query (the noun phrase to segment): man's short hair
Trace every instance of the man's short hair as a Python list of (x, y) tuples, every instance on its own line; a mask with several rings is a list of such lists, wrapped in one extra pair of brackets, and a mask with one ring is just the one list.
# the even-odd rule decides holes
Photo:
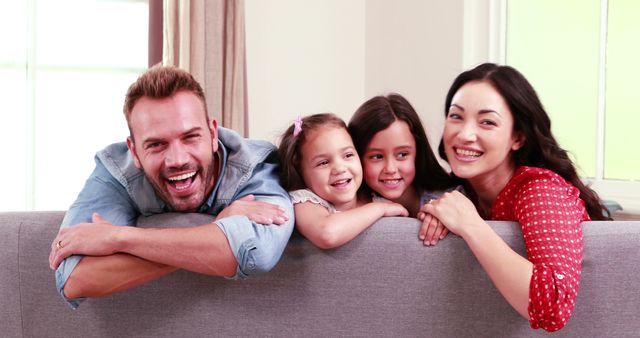
[(196, 95), (202, 102), (206, 118), (208, 122), (207, 106), (203, 89), (190, 73), (176, 67), (169, 66), (155, 65), (146, 71), (128, 88), (123, 109), (132, 138), (133, 137), (130, 124), (130, 119), (133, 108), (141, 97), (147, 97), (157, 99), (169, 97), (180, 91), (187, 91)]

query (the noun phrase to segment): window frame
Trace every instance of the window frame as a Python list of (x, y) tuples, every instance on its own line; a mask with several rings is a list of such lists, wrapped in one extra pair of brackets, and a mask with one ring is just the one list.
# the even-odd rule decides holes
[[(14, 146), (19, 146), (24, 149), (25, 159), (21, 160), (21, 168), (24, 167), (25, 177), (20, 189), (24, 196), (19, 198), (20, 202), (6, 209), (1, 209), (7, 211), (19, 211), (48, 210), (52, 208), (49, 202), (42, 203), (39, 199), (38, 192), (46, 189), (47, 180), (38, 177), (38, 171), (45, 167), (37, 156), (39, 147), (38, 134), (38, 112), (39, 98), (43, 98), (37, 91), (39, 77), (46, 72), (62, 70), (68, 70), (72, 72), (83, 72), (89, 70), (100, 70), (103, 66), (77, 66), (59, 65), (42, 63), (37, 60), (38, 46), (37, 26), (38, 0), (27, 0), (23, 3), (24, 11), (20, 16), (24, 15), (24, 24), (26, 28), (26, 46), (24, 58), (18, 63), (3, 64), (3, 69), (16, 69), (23, 72), (26, 79), (24, 116), (20, 117), (25, 121), (24, 131), (19, 137), (19, 142)], [(162, 59), (162, 0), (146, 0), (149, 7), (149, 15), (148, 34), (149, 46), (147, 52), (149, 56), (148, 62), (159, 63)], [(128, 71), (134, 69), (137, 74), (145, 68), (147, 61), (134, 68), (118, 66), (113, 68)], [(152, 47), (157, 52), (151, 57), (150, 52)], [(150, 42), (154, 36), (154, 45)], [(91, 161), (91, 156), (86, 160)], [(83, 183), (85, 177), (81, 177)], [(73, 191), (74, 195), (79, 191)], [(153, 3), (155, 7), (151, 8)]]
[[(598, 95), (596, 145), (596, 176), (582, 179), (588, 184), (599, 194), (602, 199), (613, 201), (621, 205), (624, 210), (634, 212), (640, 211), (640, 181), (628, 180), (613, 180), (604, 178), (604, 170), (605, 158), (604, 154), (606, 103), (606, 47), (608, 19), (608, 0), (600, 0), (600, 42)], [(489, 61), (506, 65), (507, 10), (508, 0), (489, 0), (486, 20), (488, 21), (487, 34), (487, 56)], [(478, 6), (476, 5), (468, 5), (469, 1), (465, 1), (465, 14)], [(469, 26), (478, 25), (481, 19), (476, 19), (475, 22), (467, 23)], [(467, 44), (467, 38), (465, 38), (466, 50), (475, 48)], [(467, 60), (465, 69), (471, 66)]]

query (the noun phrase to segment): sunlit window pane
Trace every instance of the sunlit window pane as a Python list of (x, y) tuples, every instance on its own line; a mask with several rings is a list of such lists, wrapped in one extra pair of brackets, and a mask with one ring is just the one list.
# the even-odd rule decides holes
[(12, 64), (23, 64), (26, 62), (27, 44), (27, 10), (26, 1), (4, 1), (0, 6), (0, 66)]
[(122, 110), (125, 93), (128, 87), (147, 66), (148, 0), (32, 0), (27, 1), (5, 1), (0, 6), (0, 92), (2, 96), (3, 112), (0, 133), (2, 163), (0, 175), (5, 178), (0, 196), (0, 211), (34, 210), (65, 210), (73, 202), (93, 168), (95, 152), (113, 142), (124, 141), (128, 133)]
[(36, 178), (35, 209), (45, 209), (66, 210), (75, 199), (94, 167), (94, 156), (97, 151), (112, 143), (124, 141), (129, 134), (122, 110), (125, 93), (128, 87), (137, 77), (138, 73), (73, 72), (41, 71), (39, 75), (36, 84), (38, 98), (35, 128), (36, 135), (35, 144), (35, 174)]
[(596, 172), (598, 88), (599, 52), (599, 28), (600, 0), (523, 0), (508, 2), (507, 51), (507, 63), (519, 69), (530, 81), (539, 94), (552, 121), (553, 132), (562, 147), (569, 151), (580, 170), (581, 176), (594, 177)]
[(0, 211), (23, 210), (27, 204), (27, 196), (26, 185), (28, 172), (27, 167), (29, 144), (27, 128), (26, 74), (24, 70), (6, 70), (0, 69), (0, 93), (2, 93), (2, 123), (0, 123), (0, 138), (2, 165), (0, 165), (0, 175), (3, 179), (2, 188), (0, 195)]
[(37, 65), (81, 67), (146, 67), (147, 59), (148, 13), (148, 6), (146, 1), (84, 0), (38, 0), (36, 17)]
[(637, 137), (640, 126), (640, 109), (638, 105), (638, 99), (640, 71), (638, 64), (640, 57), (640, 46), (637, 42), (640, 35), (640, 2), (634, 1), (609, 0), (609, 13), (607, 43), (607, 67), (605, 143), (605, 158), (604, 175), (606, 179), (640, 180), (640, 160), (638, 149), (640, 142)]

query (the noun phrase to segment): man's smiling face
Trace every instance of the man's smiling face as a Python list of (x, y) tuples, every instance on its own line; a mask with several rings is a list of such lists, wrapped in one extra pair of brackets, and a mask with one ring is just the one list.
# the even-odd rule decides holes
[(142, 169), (158, 195), (164, 201), (175, 211), (196, 211), (213, 189), (216, 179), (215, 153), (218, 147), (217, 138), (217, 122), (213, 119), (208, 124), (202, 100), (188, 91), (180, 91), (169, 97), (160, 99), (145, 97), (140, 98), (133, 108), (129, 123), (133, 138), (128, 138), (127, 143), (134, 159), (136, 167)]

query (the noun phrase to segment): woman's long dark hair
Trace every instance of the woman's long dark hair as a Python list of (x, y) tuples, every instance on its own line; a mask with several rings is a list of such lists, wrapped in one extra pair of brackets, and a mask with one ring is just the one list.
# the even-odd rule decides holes
[[(416, 143), (416, 154), (415, 167), (416, 175), (413, 182), (413, 186), (421, 190), (444, 190), (455, 185), (453, 180), (446, 171), (442, 168), (433, 152), (420, 119), (414, 108), (403, 96), (394, 93), (386, 96), (377, 96), (370, 99), (359, 107), (350, 120), (348, 127), (358, 153), (362, 155), (370, 142), (377, 133), (387, 128), (398, 119), (407, 123)], [(364, 181), (362, 186), (366, 189), (370, 189)]]
[[(585, 185), (579, 177), (575, 168), (566, 151), (560, 147), (551, 132), (551, 122), (535, 90), (522, 74), (512, 67), (498, 65), (490, 63), (484, 63), (470, 70), (461, 73), (454, 81), (446, 97), (445, 106), (445, 117), (448, 112), (454, 95), (465, 84), (472, 81), (484, 81), (490, 83), (503, 97), (514, 117), (514, 132), (522, 133), (525, 137), (524, 145), (512, 154), (516, 166), (531, 166), (545, 168), (558, 174), (580, 190), (580, 197), (584, 202), (588, 213), (593, 220), (611, 220), (609, 211), (602, 203), (596, 192)], [(439, 146), (439, 155), (446, 160), (442, 139)]]

